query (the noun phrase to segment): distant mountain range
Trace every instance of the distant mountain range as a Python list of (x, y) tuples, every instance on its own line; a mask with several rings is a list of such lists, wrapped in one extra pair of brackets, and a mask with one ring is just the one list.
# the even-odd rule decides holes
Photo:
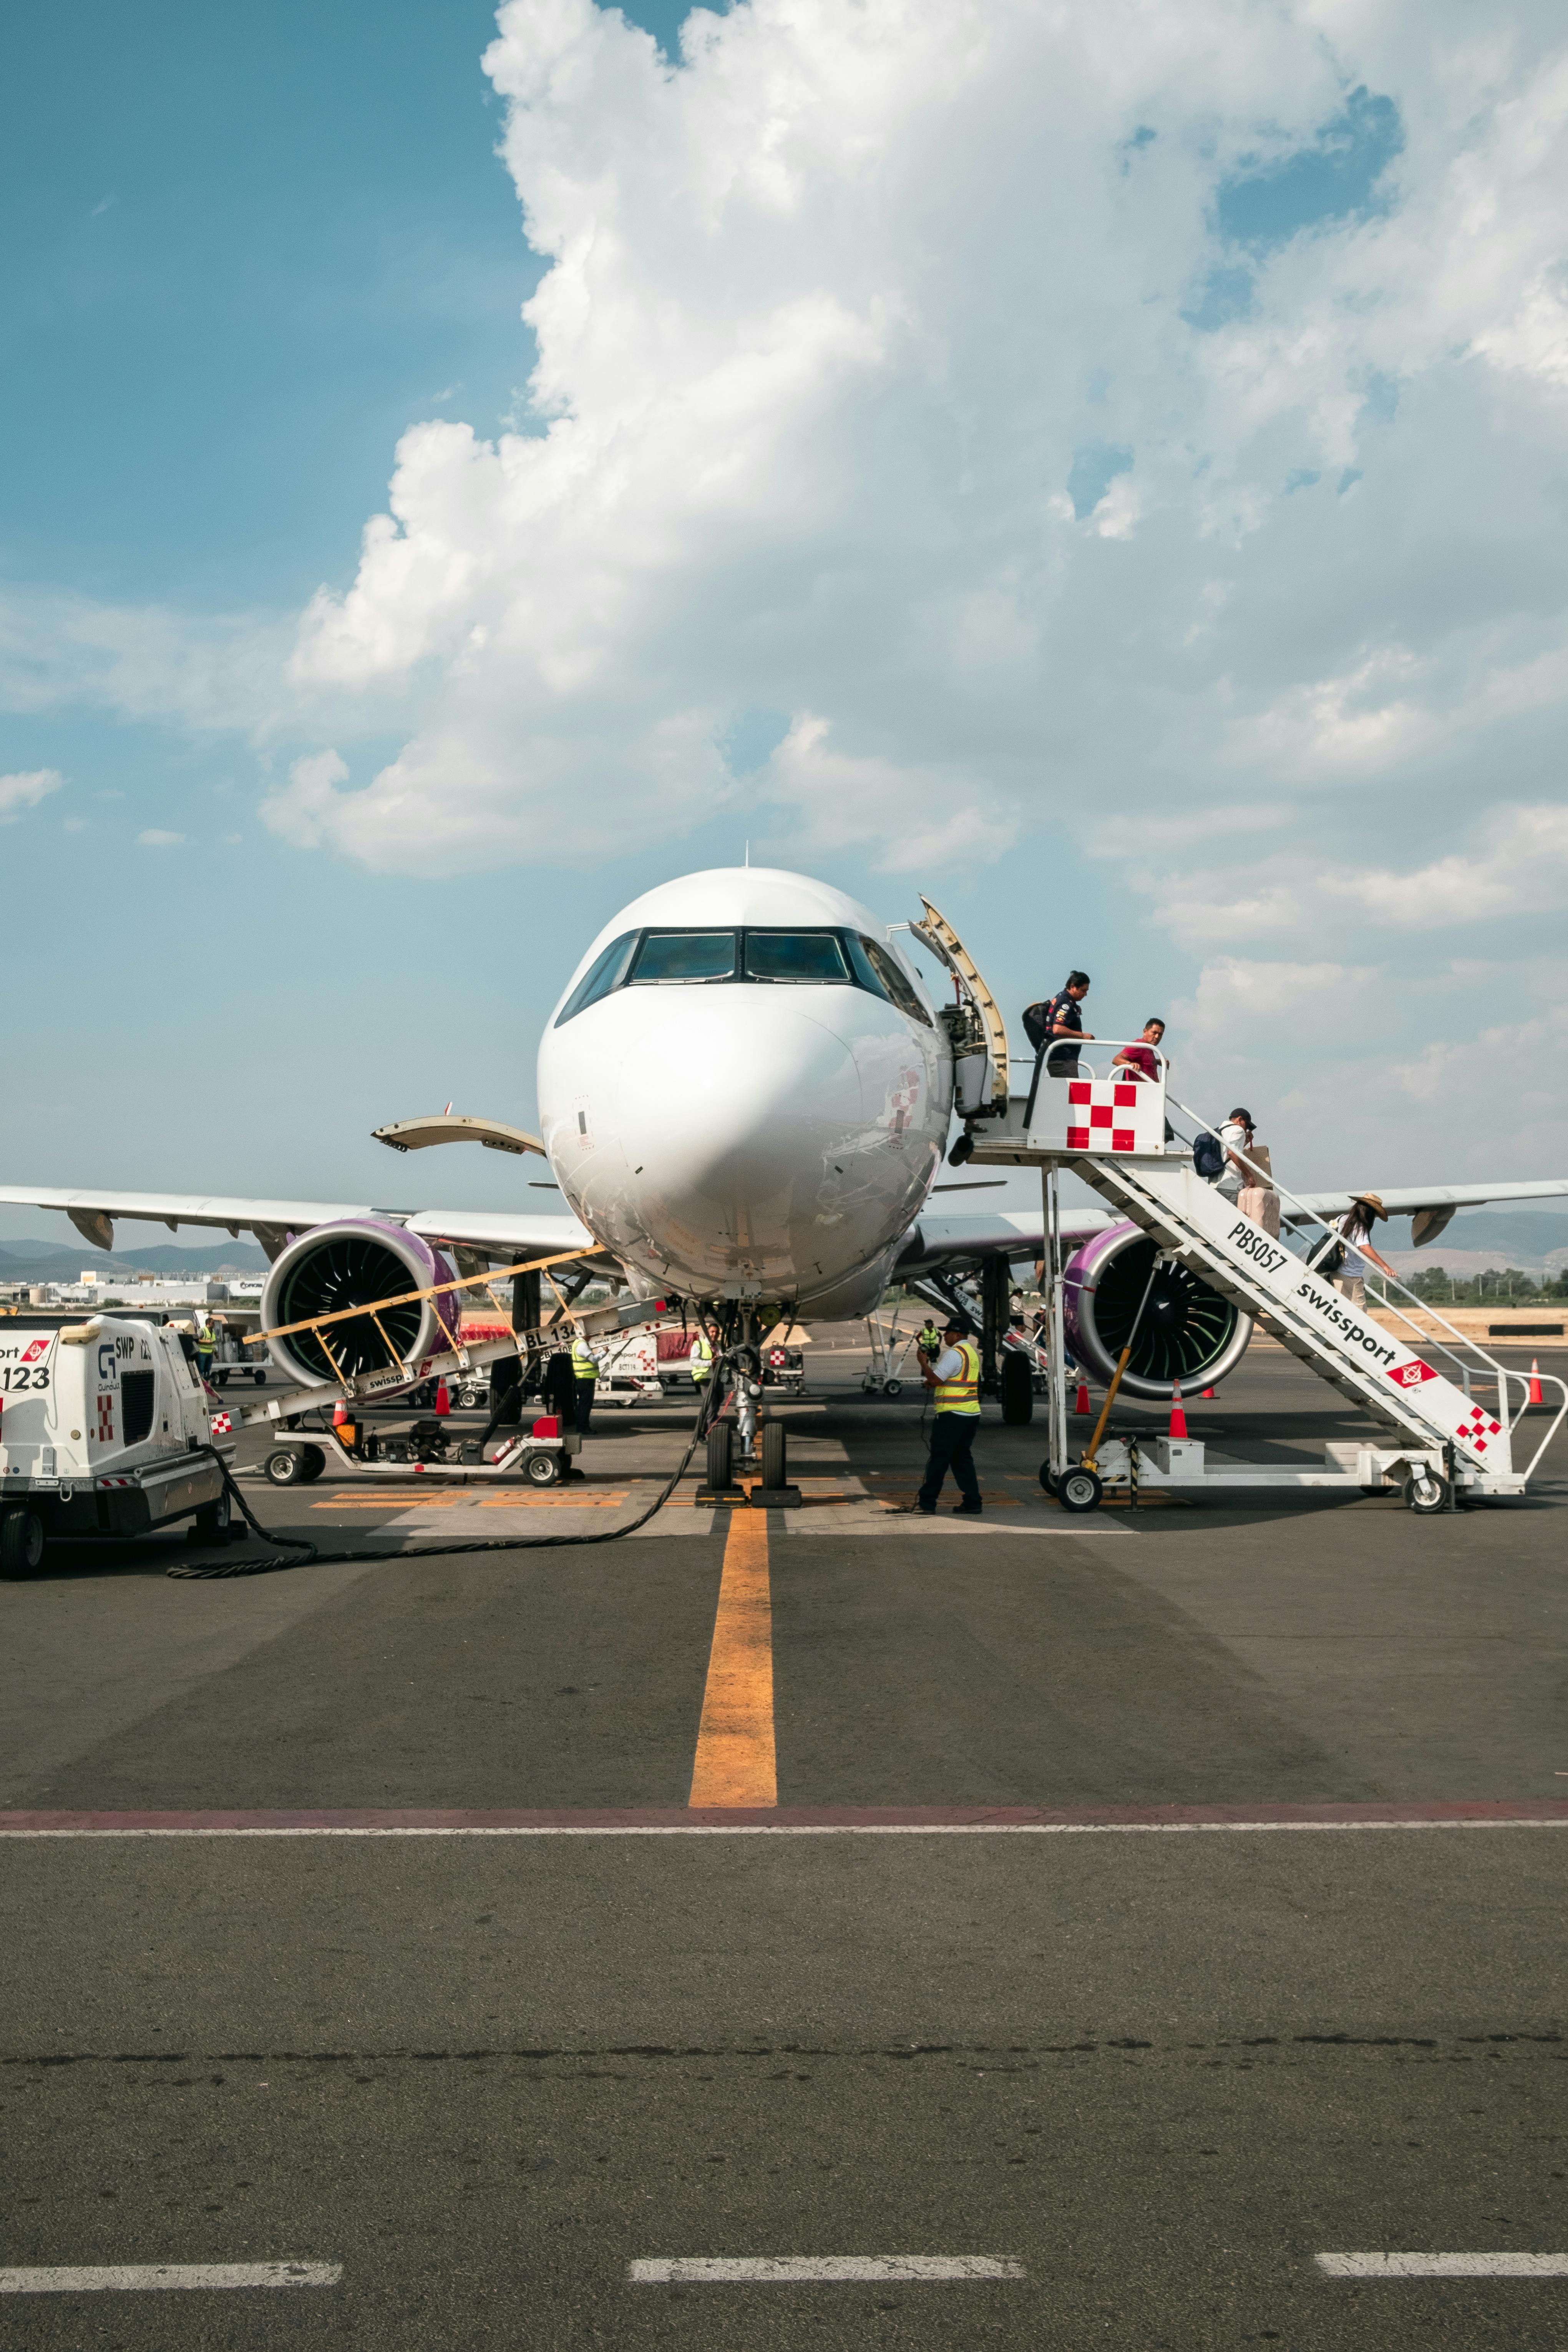
[(1439, 1237), (1416, 1255), (1426, 1263), (1441, 1261), (1445, 1250), (1495, 1253), (1501, 1263), (1512, 1263), (1521, 1267), (1541, 1264), (1550, 1253), (1568, 1249), (1568, 1214), (1548, 1210), (1496, 1210), (1487, 1208), (1460, 1212)]
[(218, 1247), (192, 1248), (181, 1244), (153, 1245), (132, 1254), (103, 1255), (80, 1243), (72, 1248), (52, 1242), (20, 1240), (0, 1246), (0, 1283), (74, 1283), (88, 1269), (103, 1278), (126, 1279), (141, 1272), (164, 1279), (220, 1277), (226, 1273), (246, 1274), (266, 1273), (268, 1262), (264, 1253), (253, 1244), (225, 1240)]

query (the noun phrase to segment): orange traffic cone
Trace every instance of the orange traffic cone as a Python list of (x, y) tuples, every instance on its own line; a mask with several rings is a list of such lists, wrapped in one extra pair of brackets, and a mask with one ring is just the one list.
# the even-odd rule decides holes
[(345, 1400), (339, 1400), (334, 1403), (331, 1418), (333, 1426), (338, 1427), (346, 1423), (351, 1417), (349, 1405)]
[(1189, 1436), (1179, 1381), (1173, 1384), (1168, 1435), (1169, 1439), (1184, 1440)]
[(434, 1408), (435, 1415), (441, 1416), (449, 1414), (451, 1409), (449, 1397), (445, 1379), (438, 1381)]
[(1076, 1414), (1087, 1416), (1090, 1411), (1089, 1391), (1087, 1381), (1080, 1378), (1078, 1387), (1074, 1411)]
[(1212, 1400), (1215, 1393), (1215, 1389), (1211, 1386), (1204, 1389), (1200, 1393), (1200, 1400)]
[(1529, 1384), (1527, 1402), (1531, 1405), (1543, 1403), (1543, 1398), (1538, 1360), (1532, 1358)]

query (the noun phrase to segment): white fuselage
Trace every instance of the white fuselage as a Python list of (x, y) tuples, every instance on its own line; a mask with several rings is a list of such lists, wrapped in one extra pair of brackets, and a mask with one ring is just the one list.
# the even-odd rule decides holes
[[(650, 1286), (687, 1297), (865, 1309), (925, 1199), (946, 1143), (952, 1104), (952, 1052), (922, 989), (889, 943), (886, 928), (844, 894), (803, 876), (743, 867), (695, 874), (645, 894), (605, 927), (584, 957), (540, 1045), (537, 1082), (542, 1138), (564, 1199), (595, 1236)], [(563, 1018), (585, 978), (621, 940), (631, 944), (609, 960), (609, 991)], [(721, 966), (726, 933), (736, 940), (732, 976), (652, 977), (672, 966)], [(830, 962), (842, 952), (847, 978), (767, 977), (784, 967)]]

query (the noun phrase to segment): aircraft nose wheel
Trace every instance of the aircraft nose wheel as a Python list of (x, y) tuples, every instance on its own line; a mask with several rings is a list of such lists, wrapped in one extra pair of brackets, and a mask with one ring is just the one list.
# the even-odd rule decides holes
[(1061, 1478), (1058, 1489), (1058, 1498), (1064, 1509), (1075, 1513), (1087, 1513), (1100, 1507), (1104, 1489), (1096, 1472), (1079, 1467), (1067, 1471)]

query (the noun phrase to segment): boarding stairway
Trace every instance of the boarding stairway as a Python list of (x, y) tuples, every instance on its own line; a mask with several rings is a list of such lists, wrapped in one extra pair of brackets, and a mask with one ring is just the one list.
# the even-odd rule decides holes
[[(1282, 1226), (1305, 1244), (1300, 1252), (1269, 1234), (1194, 1171), (1190, 1142), (1166, 1137), (1173, 1114), (1197, 1131), (1208, 1124), (1167, 1092), (1163, 1057), (1154, 1081), (1097, 1074), (1080, 1058), (1080, 1076), (1037, 1082), (1028, 1097), (1010, 1098), (1005, 1118), (972, 1126), (973, 1164), (1068, 1169), (1173, 1257), (1248, 1318), (1267, 1317), (1270, 1332), (1303, 1363), (1398, 1437), (1401, 1444), (1465, 1491), (1495, 1495), (1521, 1494), (1568, 1409), (1568, 1385), (1544, 1375), (1564, 1400), (1527, 1464), (1516, 1468), (1510, 1388), (1528, 1393), (1524, 1374), (1510, 1370), (1394, 1280), (1383, 1310), (1410, 1336), (1388, 1329), (1310, 1267), (1336, 1234), (1327, 1222), (1265, 1171), (1255, 1171), (1256, 1183), (1280, 1195)], [(1118, 1040), (1095, 1043), (1096, 1055), (1114, 1053)], [(1441, 1329), (1423, 1329), (1412, 1312)]]

